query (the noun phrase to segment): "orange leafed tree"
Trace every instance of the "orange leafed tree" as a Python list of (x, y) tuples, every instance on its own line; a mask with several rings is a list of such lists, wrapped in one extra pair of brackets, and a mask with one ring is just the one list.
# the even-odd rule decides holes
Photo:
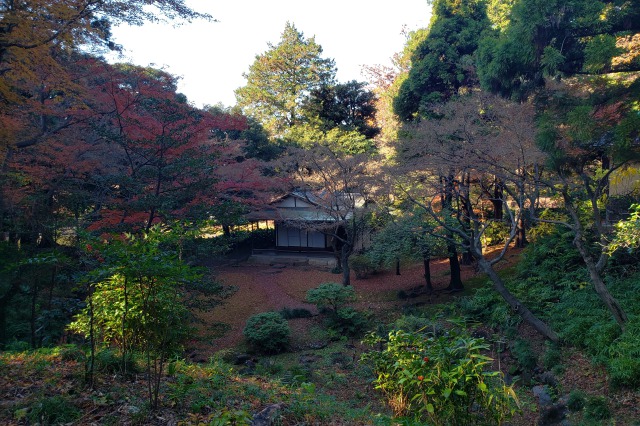
[(209, 15), (197, 12), (188, 7), (183, 0), (74, 0), (58, 1), (38, 0), (0, 1), (0, 117), (2, 144), (0, 148), (4, 157), (15, 147), (26, 147), (37, 143), (49, 134), (56, 131), (58, 127), (47, 125), (48, 112), (45, 103), (51, 104), (51, 100), (78, 98), (78, 88), (66, 63), (81, 45), (84, 50), (96, 49), (101, 50), (118, 48), (110, 40), (110, 29), (112, 25), (122, 23), (139, 25), (146, 21), (212, 19)]
[(38, 234), (46, 234), (51, 242), (55, 236), (46, 231), (47, 216), (67, 220), (74, 216), (77, 224), (91, 229), (114, 228), (124, 229), (148, 228), (155, 223), (171, 219), (191, 219), (206, 218), (216, 206), (230, 202), (247, 205), (259, 202), (270, 183), (263, 178), (256, 160), (243, 158), (240, 141), (216, 139), (217, 130), (242, 130), (247, 127), (244, 117), (229, 115), (213, 115), (190, 106), (183, 95), (176, 94), (176, 78), (162, 71), (125, 65), (112, 66), (92, 59), (76, 63), (78, 70), (76, 83), (85, 93), (84, 108), (68, 109), (60, 120), (72, 120), (76, 123), (48, 136), (38, 143), (16, 151), (6, 165), (8, 179), (4, 191), (4, 214), (14, 219), (14, 226)]

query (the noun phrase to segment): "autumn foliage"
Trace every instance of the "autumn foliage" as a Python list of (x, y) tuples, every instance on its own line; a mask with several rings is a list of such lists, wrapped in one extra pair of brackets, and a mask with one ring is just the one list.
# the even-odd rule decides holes
[(219, 140), (214, 131), (243, 131), (246, 127), (246, 117), (230, 114), (214, 115), (191, 106), (181, 94), (176, 93), (176, 78), (162, 71), (125, 65), (109, 65), (96, 59), (86, 59), (75, 65), (84, 98), (84, 108), (60, 110), (50, 109), (50, 121), (74, 122), (35, 144), (13, 152), (6, 162), (8, 184), (5, 194), (7, 213), (16, 212), (8, 217), (18, 220), (18, 211), (33, 232), (42, 232), (38, 225), (44, 215), (73, 216), (89, 229), (138, 227), (147, 229), (153, 224), (175, 218), (204, 218), (209, 208), (224, 202), (255, 204), (262, 197), (257, 193), (267, 186), (255, 160), (243, 158), (241, 141)]

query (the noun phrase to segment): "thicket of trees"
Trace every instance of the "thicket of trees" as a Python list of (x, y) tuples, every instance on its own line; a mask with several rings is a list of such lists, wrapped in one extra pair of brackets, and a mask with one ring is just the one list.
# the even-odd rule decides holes
[[(410, 122), (403, 129), (397, 157), (405, 170), (398, 182), (406, 198), (426, 210), (446, 233), (445, 238), (477, 260), (509, 303), (549, 339), (557, 340), (557, 334), (531, 317), (519, 301), (513, 300), (483, 257), (481, 241), (487, 228), (495, 220), (512, 224), (507, 241), (517, 239), (518, 246), (526, 244), (526, 228), (542, 220), (537, 207), (540, 197), (559, 197), (566, 216), (554, 221), (570, 229), (590, 275), (594, 289), (622, 329), (628, 317), (619, 302), (610, 294), (601, 277), (607, 258), (606, 247), (611, 216), (610, 176), (637, 158), (638, 121), (637, 100), (637, 22), (638, 6), (630, 2), (557, 2), (541, 4), (525, 0), (516, 2), (435, 1), (429, 31), (414, 50), (408, 75), (403, 81), (393, 106), (400, 119)], [(494, 211), (483, 217), (483, 202), (490, 202)], [(484, 92), (493, 92), (512, 101), (488, 97)]]
[[(182, 1), (142, 2), (91, 1), (56, 3), (28, 2), (3, 2), (0, 6), (0, 115), (1, 127), (0, 204), (0, 226), (3, 262), (0, 284), (0, 348), (16, 340), (27, 340), (32, 347), (55, 344), (63, 337), (65, 321), (85, 303), (86, 291), (77, 287), (78, 279), (100, 265), (83, 260), (87, 232), (115, 242), (121, 233), (149, 233), (156, 224), (178, 236), (182, 243), (167, 248), (184, 261), (195, 248), (190, 232), (207, 222), (215, 226), (239, 224), (243, 212), (262, 200), (277, 181), (265, 179), (254, 153), (239, 139), (254, 126), (248, 118), (232, 111), (205, 111), (194, 108), (182, 94), (176, 92), (176, 77), (160, 70), (124, 64), (110, 64), (91, 54), (109, 48), (109, 26), (123, 22), (138, 24), (146, 21), (212, 19), (187, 7)], [(253, 151), (260, 150), (259, 137), (253, 137)], [(227, 242), (216, 242), (223, 249)]]
[[(200, 236), (206, 227), (227, 236), (252, 208), (264, 206), (273, 196), (292, 189), (323, 194), (331, 221), (312, 227), (334, 238), (344, 285), (350, 285), (350, 261), (356, 253), (374, 269), (417, 260), (425, 263), (425, 291), (432, 291), (428, 261), (435, 256), (448, 256), (451, 268), (449, 292), (464, 290), (459, 265), (475, 263), (490, 277), (494, 289), (510, 308), (554, 343), (565, 337), (546, 317), (543, 307), (501, 278), (493, 268), (510, 245), (526, 247), (535, 227), (556, 226), (569, 235), (595, 294), (622, 338), (634, 316), (628, 300), (613, 290), (604, 274), (616, 247), (633, 250), (638, 245), (637, 204), (630, 220), (618, 222), (638, 198), (638, 187), (619, 185), (622, 176), (635, 176), (640, 153), (640, 3), (627, 0), (433, 0), (430, 27), (408, 34), (405, 49), (394, 58), (394, 67), (369, 67), (372, 83), (336, 81), (334, 60), (324, 57), (321, 45), (287, 22), (278, 44), (270, 43), (249, 68), (244, 86), (236, 90), (237, 106), (196, 109), (176, 89), (176, 77), (160, 70), (106, 62), (86, 49), (118, 48), (109, 40), (109, 27), (120, 22), (137, 23), (159, 19), (210, 19), (176, 0), (135, 2), (101, 1), (43, 2), (0, 2), (0, 254), (0, 348), (20, 339), (34, 348), (61, 340), (71, 315), (77, 315), (72, 328), (91, 342), (119, 347), (125, 366), (128, 352), (139, 351), (146, 354), (150, 404), (157, 405), (159, 380), (166, 362), (190, 331), (184, 327), (186, 287), (205, 280), (185, 264), (190, 248), (204, 243)], [(228, 239), (210, 238), (210, 250), (225, 250)], [(486, 256), (487, 245), (502, 245), (498, 255)], [(364, 236), (372, 236), (368, 248), (358, 245)]]

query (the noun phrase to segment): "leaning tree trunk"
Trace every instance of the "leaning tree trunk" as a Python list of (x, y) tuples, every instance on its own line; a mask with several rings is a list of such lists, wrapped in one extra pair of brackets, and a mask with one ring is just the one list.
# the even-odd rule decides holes
[[(623, 331), (628, 318), (625, 312), (617, 300), (613, 297), (604, 283), (601, 276), (601, 271), (604, 267), (606, 258), (603, 258), (602, 264), (600, 269), (596, 264), (584, 243), (583, 238), (584, 231), (577, 212), (568, 193), (565, 191), (563, 195), (565, 203), (565, 207), (573, 219), (573, 224), (571, 227), (574, 233), (574, 238), (573, 243), (580, 253), (589, 273), (591, 281), (598, 296), (607, 307), (615, 320)], [(594, 202), (594, 213), (597, 206)]]
[(529, 324), (544, 337), (553, 342), (559, 342), (559, 336), (544, 322), (537, 317), (525, 306), (507, 289), (502, 280), (487, 260), (481, 257), (478, 261), (480, 267), (489, 277), (493, 283), (495, 289), (511, 307), (516, 312)]
[(605, 304), (617, 323), (623, 331), (628, 318), (625, 312), (617, 300), (611, 294), (603, 281), (600, 273), (599, 273), (595, 263), (585, 247), (581, 237), (581, 232), (577, 231), (573, 241), (585, 263), (595, 290), (601, 301)]

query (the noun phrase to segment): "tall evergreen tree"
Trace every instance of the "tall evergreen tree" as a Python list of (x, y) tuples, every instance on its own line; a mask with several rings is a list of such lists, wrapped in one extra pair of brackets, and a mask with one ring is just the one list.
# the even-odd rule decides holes
[(375, 99), (375, 94), (365, 88), (365, 83), (354, 80), (346, 83), (340, 83), (333, 86), (325, 86), (312, 92), (304, 106), (305, 112), (311, 117), (319, 117), (326, 131), (338, 126), (345, 131), (356, 130), (367, 138), (372, 138), (380, 132), (379, 128), (375, 126), (374, 116), (376, 111), (374, 103)]
[(271, 136), (281, 136), (285, 130), (303, 121), (302, 103), (312, 91), (334, 83), (336, 68), (333, 60), (322, 57), (323, 50), (313, 37), (308, 39), (291, 23), (287, 22), (279, 43), (274, 45), (269, 42), (267, 51), (257, 56), (248, 73), (244, 75), (248, 84), (236, 90), (237, 103), (247, 115), (254, 117), (267, 129)]
[(640, 59), (637, 54), (638, 42), (637, 34), (640, 29), (640, 3), (632, 1), (576, 0), (521, 0), (514, 3), (509, 16), (509, 25), (502, 31), (483, 37), (478, 50), (478, 75), (483, 88), (509, 97), (522, 98), (536, 88), (544, 85), (545, 77), (558, 77), (579, 74), (597, 74), (609, 72), (624, 72), (640, 70)]
[(490, 27), (490, 22), (487, 16), (485, 2), (477, 0), (435, 0), (433, 4), (433, 13), (428, 35), (416, 48), (411, 59), (411, 67), (408, 77), (403, 83), (394, 102), (394, 110), (401, 120), (411, 120), (417, 115), (428, 115), (429, 106), (448, 99), (462, 88), (472, 85), (474, 76), (471, 57), (477, 48), (481, 33)]

